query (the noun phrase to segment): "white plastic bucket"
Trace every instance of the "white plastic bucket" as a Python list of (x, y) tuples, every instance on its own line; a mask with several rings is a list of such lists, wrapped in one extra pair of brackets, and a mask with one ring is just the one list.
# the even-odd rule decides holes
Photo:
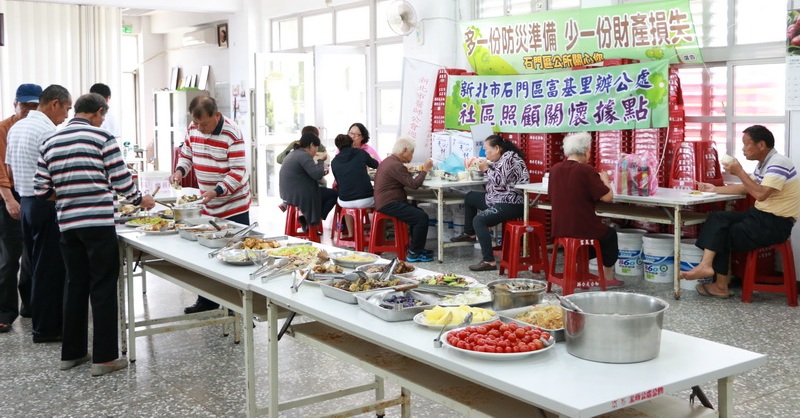
[(655, 283), (672, 283), (674, 279), (674, 236), (671, 234), (647, 234), (643, 236), (643, 248), (644, 260), (643, 267), (645, 280)]
[(623, 276), (641, 276), (643, 273), (643, 263), (642, 248), (643, 242), (642, 238), (648, 231), (641, 229), (621, 229), (617, 231), (618, 241), (618, 260), (615, 269), (616, 275)]
[[(700, 263), (703, 255), (703, 251), (695, 246), (695, 239), (682, 239), (680, 247), (681, 254), (680, 269), (682, 271), (689, 271)], [(681, 289), (688, 290), (694, 290), (698, 282), (699, 283), (708, 283), (712, 281), (714, 277), (708, 277), (697, 280), (681, 280), (680, 285)]]

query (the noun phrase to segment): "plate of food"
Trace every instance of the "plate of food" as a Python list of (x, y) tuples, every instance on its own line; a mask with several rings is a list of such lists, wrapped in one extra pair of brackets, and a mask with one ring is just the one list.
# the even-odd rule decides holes
[(373, 263), (380, 257), (377, 255), (365, 252), (351, 251), (346, 251), (344, 252), (339, 252), (330, 254), (330, 259), (335, 263), (346, 268), (355, 268), (367, 264)]
[(696, 198), (703, 197), (713, 196), (717, 194), (716, 192), (709, 192), (701, 191), (693, 190), (695, 191), (691, 191), (687, 192), (687, 196)]
[(545, 303), (529, 306), (499, 311), (500, 319), (506, 322), (515, 322), (521, 325), (529, 325), (540, 328), (549, 332), (558, 341), (564, 341), (565, 337), (564, 332), (564, 312), (560, 305), (561, 304), (555, 303)]
[(267, 257), (266, 252), (258, 250), (256, 250), (235, 248), (233, 249), (228, 249), (221, 251), (217, 254), (217, 259), (218, 259), (228, 264), (242, 266), (248, 266), (262, 263)]
[(201, 200), (201, 197), (197, 195), (192, 194), (190, 195), (184, 195), (178, 198), (176, 202), (176, 205), (181, 205), (194, 202)]
[(149, 225), (158, 224), (164, 221), (164, 219), (159, 217), (143, 217), (139, 218), (133, 219), (125, 223), (126, 226), (133, 228), (137, 228), (141, 226)]
[(172, 209), (168, 208), (157, 212), (155, 213), (160, 217), (166, 219), (173, 219), (174, 215)]
[(285, 257), (308, 256), (316, 256), (320, 250), (317, 248), (310, 245), (292, 245), (281, 248), (277, 248), (272, 250), (268, 250), (267, 254), (274, 257)]
[(494, 321), (500, 318), (497, 313), (491, 310), (463, 305), (456, 307), (444, 307), (439, 305), (419, 313), (413, 317), (413, 321), (417, 324), (428, 328), (437, 329), (441, 329), (445, 324), (448, 312), (452, 313), (447, 323), (446, 329), (453, 328), (463, 322), (469, 312), (473, 314), (471, 325), (482, 324)]
[(440, 300), (439, 306), (458, 306), (462, 305), (475, 306), (490, 303), (492, 302), (492, 294), (486, 285), (477, 285), (465, 290), (463, 293), (458, 293), (450, 295), (444, 295)]
[[(344, 271), (342, 267), (330, 261), (328, 261), (313, 266), (309, 274), (305, 275), (305, 280), (309, 283), (317, 284), (330, 282), (335, 277), (341, 277)], [(298, 270), (299, 275), (305, 274), (305, 269)]]
[(149, 235), (166, 235), (179, 233), (177, 227), (184, 226), (179, 224), (177, 225), (173, 222), (162, 219), (160, 222), (143, 225), (136, 228), (137, 231), (142, 232)]
[[(500, 361), (514, 360), (545, 352), (555, 347), (555, 339), (548, 332), (535, 327), (518, 325), (514, 323), (506, 324), (500, 321), (494, 321), (488, 324), (477, 326), (469, 326), (452, 330), (446, 333), (442, 338), (442, 344), (448, 348), (466, 355), (482, 359)], [(477, 335), (482, 336), (484, 341), (481, 345), (469, 342)], [(509, 331), (514, 334), (505, 335), (505, 331)]]
[[(356, 267), (356, 270), (365, 272), (368, 276), (376, 278), (387, 269), (390, 263), (374, 263), (372, 264), (366, 264)], [(416, 271), (416, 267), (414, 265), (401, 260), (398, 260), (397, 264), (394, 269), (393, 274), (402, 277), (412, 277)]]
[(474, 278), (462, 276), (451, 273), (441, 274), (429, 275), (419, 279), (419, 284), (426, 286), (436, 286), (459, 287), (467, 288), (478, 284), (478, 281)]

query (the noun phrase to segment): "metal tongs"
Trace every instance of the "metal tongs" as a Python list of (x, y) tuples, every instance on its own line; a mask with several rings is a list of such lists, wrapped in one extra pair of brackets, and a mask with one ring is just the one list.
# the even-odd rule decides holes
[(229, 241), (227, 245), (221, 248), (215, 250), (209, 253), (208, 256), (210, 258), (214, 258), (218, 254), (224, 250), (230, 249), (234, 243), (233, 240), (244, 236), (254, 228), (258, 226), (258, 222), (255, 222), (250, 225), (242, 229), (231, 236), (231, 241)]
[[(448, 327), (450, 319), (452, 318), (452, 311), (448, 311), (445, 317), (445, 323), (440, 331), (440, 332), (436, 339), (434, 339), (434, 348), (441, 348), (442, 344), (441, 337), (446, 328)], [(456, 329), (468, 326), (472, 322), (473, 314), (471, 311), (465, 317), (463, 321), (453, 328)]]
[(583, 313), (583, 310), (570, 300), (561, 296), (557, 294), (555, 294), (555, 295), (562, 305), (561, 306), (579, 313)]
[(284, 269), (290, 262), (288, 259), (284, 258), (277, 259), (270, 257), (263, 263), (261, 265), (257, 270), (250, 274), (250, 279), (253, 280), (260, 277), (265, 277), (274, 275), (275, 272)]
[(318, 252), (317, 255), (306, 267), (303, 274), (297, 274), (290, 287), (293, 293), (297, 292), (299, 288), (311, 272), (314, 265), (319, 261), (322, 265), (330, 259), (327, 251), (323, 249)]

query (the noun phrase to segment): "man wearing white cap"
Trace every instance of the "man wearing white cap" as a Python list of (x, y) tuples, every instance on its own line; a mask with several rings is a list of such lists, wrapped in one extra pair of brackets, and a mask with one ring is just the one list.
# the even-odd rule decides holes
[[(5, 163), (8, 130), (18, 121), (25, 118), (30, 111), (37, 108), (42, 88), (35, 84), (22, 84), (17, 89), (14, 104), (15, 114), (0, 122), (0, 334), (10, 331), (11, 325), (19, 314), (29, 317), (30, 313), (29, 309), (31, 289), (31, 269), (29, 259), (24, 250), (24, 246), (20, 245), (22, 238), (20, 215), (19, 195), (14, 191), (13, 182), (8, 173)], [(22, 308), (20, 309), (17, 293), (17, 287), (22, 298)], [(19, 284), (17, 284), (17, 276), (19, 272)]]

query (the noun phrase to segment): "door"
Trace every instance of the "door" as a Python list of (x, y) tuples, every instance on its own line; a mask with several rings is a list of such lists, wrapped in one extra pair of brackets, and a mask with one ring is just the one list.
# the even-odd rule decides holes
[(258, 194), (262, 196), (278, 196), (278, 168), (275, 158), (292, 141), (299, 139), (302, 127), (308, 125), (317, 125), (314, 121), (314, 93), (313, 58), (312, 54), (286, 54), (276, 53), (264, 54), (255, 54), (256, 89), (253, 102), (254, 116), (256, 158), (257, 164), (257, 180)]
[(363, 47), (349, 46), (316, 46), (314, 50), (314, 70), (316, 90), (315, 94), (316, 98), (315, 106), (316, 124), (320, 129), (321, 140), (332, 155), (336, 153), (334, 141), (336, 134), (347, 134), (349, 128), (352, 123), (359, 122), (369, 127), (367, 106), (368, 96), (369, 75), (367, 69), (367, 49)]

